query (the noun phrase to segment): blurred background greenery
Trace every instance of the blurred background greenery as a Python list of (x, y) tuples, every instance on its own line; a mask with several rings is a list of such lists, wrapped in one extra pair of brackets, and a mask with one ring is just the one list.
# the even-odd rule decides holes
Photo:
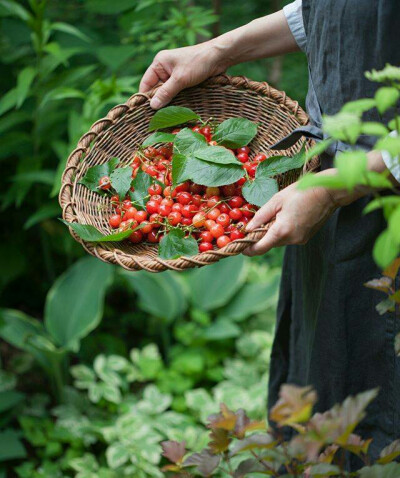
[[(30, 477), (162, 477), (158, 469), (160, 439), (185, 439), (191, 449), (201, 448), (205, 441), (199, 425), (223, 401), (233, 408), (244, 407), (254, 416), (264, 417), (269, 356), (273, 330), (282, 251), (273, 251), (265, 257), (252, 260), (237, 257), (197, 271), (151, 275), (140, 273), (128, 274), (88, 257), (59, 221), (60, 211), (57, 199), (61, 176), (68, 154), (92, 123), (137, 91), (140, 78), (157, 51), (200, 42), (281, 8), (286, 3), (278, 0), (70, 0), (66, 2), (39, 0), (20, 1), (0, 0), (0, 91), (0, 155), (3, 183), (0, 193), (1, 227), (0, 256), (1, 272), (0, 359), (0, 476)], [(239, 65), (227, 72), (269, 82), (303, 104), (307, 86), (307, 64), (301, 53)]]

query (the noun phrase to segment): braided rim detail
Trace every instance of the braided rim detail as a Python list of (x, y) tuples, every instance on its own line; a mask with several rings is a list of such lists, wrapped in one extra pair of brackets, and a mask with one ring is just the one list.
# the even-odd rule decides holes
[[(259, 241), (269, 229), (270, 223), (247, 234), (245, 238), (234, 241), (230, 243), (222, 249), (203, 252), (191, 257), (183, 257), (173, 260), (167, 260), (157, 257), (146, 259), (134, 254), (129, 254), (119, 249), (117, 243), (92, 243), (84, 241), (70, 228), (70, 232), (74, 239), (81, 244), (87, 252), (105, 262), (119, 265), (128, 271), (145, 270), (151, 272), (160, 272), (168, 269), (177, 271), (211, 264), (223, 258), (239, 254), (250, 245)], [(141, 93), (135, 94), (128, 99), (126, 103), (117, 105), (110, 110), (105, 118), (100, 119), (93, 124), (88, 132), (81, 137), (77, 145), (68, 158), (62, 178), (59, 196), (59, 202), (62, 209), (62, 218), (68, 222), (78, 222), (75, 210), (75, 199), (76, 173), (81, 162), (91, 149), (94, 143), (102, 137), (111, 126), (123, 121), (124, 116), (139, 106), (145, 104), (153, 97), (159, 86), (145, 94)], [(250, 90), (257, 94), (270, 98), (275, 102), (277, 107), (295, 116), (300, 126), (308, 123), (309, 117), (300, 106), (298, 102), (291, 99), (285, 93), (275, 89), (265, 82), (258, 82), (250, 80), (245, 77), (231, 77), (227, 75), (219, 75), (209, 79), (192, 89), (201, 88), (221, 88), (225, 86), (232, 86), (238, 89)], [(303, 172), (317, 170), (320, 164), (317, 157), (305, 164)], [(306, 145), (308, 149), (312, 142), (307, 140)]]

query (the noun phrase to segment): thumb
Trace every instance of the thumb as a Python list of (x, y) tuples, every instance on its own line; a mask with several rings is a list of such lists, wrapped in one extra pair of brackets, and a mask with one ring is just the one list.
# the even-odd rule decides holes
[(281, 202), (277, 196), (275, 196), (272, 198), (258, 210), (252, 220), (247, 224), (246, 231), (250, 232), (265, 224), (266, 224), (274, 218), (281, 208)]
[(172, 76), (157, 90), (155, 95), (150, 102), (150, 106), (154, 109), (158, 109), (164, 106), (170, 102), (184, 87), (181, 82)]

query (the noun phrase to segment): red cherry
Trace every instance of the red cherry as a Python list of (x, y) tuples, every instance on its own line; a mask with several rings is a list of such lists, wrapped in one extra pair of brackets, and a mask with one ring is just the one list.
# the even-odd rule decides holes
[(211, 230), (211, 229), (215, 224), (216, 226), (216, 222), (213, 220), (211, 220), (207, 219), (204, 224), (204, 225), (207, 230)]
[(138, 231), (133, 231), (131, 235), (129, 236), (129, 240), (133, 243), (137, 243), (141, 242), (143, 238), (143, 234), (141, 230), (136, 230)]
[(197, 195), (204, 193), (204, 187), (200, 185), (195, 184), (191, 184), (190, 187), (190, 191), (192, 195), (198, 194)]
[(135, 219), (135, 216), (137, 212), (137, 209), (135, 207), (131, 206), (131, 207), (127, 209), (124, 215), (124, 220), (129, 219)]
[(176, 134), (180, 132), (181, 129), (179, 128), (175, 128), (177, 129), (172, 130), (172, 134)]
[(117, 195), (115, 195), (111, 197), (111, 203), (114, 208), (116, 208), (119, 204), (119, 196)]
[(153, 214), (151, 214), (149, 220), (151, 224), (152, 222), (153, 227), (160, 227), (160, 224), (156, 224), (161, 221), (161, 217), (156, 213)]
[(221, 213), (219, 209), (217, 208), (215, 208), (208, 212), (207, 217), (207, 218), (215, 221), (219, 216)]
[(182, 207), (182, 214), (184, 217), (191, 218), (198, 212), (198, 208), (193, 204), (189, 204)]
[(180, 223), (182, 218), (182, 214), (181, 213), (176, 211), (172, 211), (168, 216), (168, 221), (172, 226), (176, 226)]
[(172, 207), (170, 205), (164, 204), (161, 203), (159, 207), (159, 211), (158, 211), (161, 216), (167, 217), (171, 212)]
[(252, 206), (249, 204), (245, 204), (241, 209), (243, 216), (246, 216), (244, 217), (249, 218), (253, 217), (255, 213), (254, 210), (253, 206)]
[(246, 163), (247, 162), (249, 157), (247, 153), (242, 152), (237, 155), (238, 160), (242, 163)]
[(175, 211), (181, 213), (182, 211), (182, 205), (179, 203), (174, 203), (172, 206), (172, 211)]
[(257, 162), (261, 162), (266, 160), (267, 158), (267, 156), (265, 154), (261, 153), (255, 156), (253, 161)]
[(99, 179), (99, 188), (103, 190), (108, 190), (111, 188), (111, 184), (110, 179), (108, 176), (104, 176)]
[(149, 200), (146, 205), (146, 209), (149, 214), (159, 213), (159, 208), (160, 206), (158, 202), (153, 200)]
[(203, 227), (205, 223), (206, 218), (204, 214), (205, 213), (199, 212), (193, 216), (192, 222), (195, 227), (198, 228)]
[(229, 206), (233, 208), (240, 208), (244, 203), (245, 202), (243, 198), (239, 196), (233, 196), (228, 202)]
[(190, 193), (186, 192), (179, 192), (177, 195), (177, 199), (180, 204), (185, 205), (189, 204), (192, 200), (192, 196)]
[(153, 183), (148, 189), (148, 193), (153, 196), (156, 195), (160, 195), (162, 192), (162, 186), (157, 183)]
[(204, 135), (210, 136), (212, 133), (211, 127), (207, 125), (203, 127), (200, 130), (200, 132)]
[(194, 194), (192, 197), (192, 203), (198, 207), (202, 204), (202, 197), (198, 194)]
[(231, 210), (227, 204), (223, 203), (218, 206), (219, 210), (220, 208), (221, 213), (229, 214), (230, 210)]
[(188, 192), (190, 188), (190, 186), (188, 182), (185, 182), (175, 187), (175, 191), (176, 193), (181, 192)]
[(188, 226), (192, 225), (192, 218), (187, 217), (183, 217), (181, 221), (182, 224), (186, 226)]
[(210, 229), (210, 231), (213, 236), (213, 237), (218, 238), (224, 234), (224, 228), (219, 224), (214, 224)]
[(217, 242), (217, 246), (220, 248), (222, 248), (226, 246), (227, 244), (231, 242), (231, 240), (228, 236), (224, 235), (218, 237)]
[(172, 208), (172, 207), (174, 203), (174, 201), (170, 198), (165, 198), (163, 199), (162, 199), (160, 204), (163, 205), (165, 205), (171, 208)]
[(216, 220), (217, 224), (219, 224), (223, 227), (226, 228), (230, 223), (230, 218), (227, 214), (223, 213), (218, 216)]
[(109, 221), (110, 226), (115, 229), (119, 227), (121, 223), (121, 215), (117, 214), (113, 214), (115, 215), (110, 216)]
[(135, 217), (134, 217), (137, 222), (140, 223), (146, 220), (148, 216), (148, 212), (141, 210), (136, 212)]
[(220, 197), (218, 196), (211, 196), (207, 201), (207, 207), (211, 208), (217, 205), (220, 201)]
[(201, 232), (199, 238), (201, 241), (202, 242), (212, 242), (214, 239), (210, 231), (205, 230)]
[(122, 204), (122, 208), (125, 212), (126, 211), (130, 208), (132, 207), (132, 202), (128, 199), (126, 200), (124, 200)]
[(238, 208), (233, 208), (229, 213), (230, 218), (236, 221), (237, 220), (241, 219), (242, 215), (242, 211)]
[(166, 186), (168, 187), (164, 188), (163, 195), (164, 193), (164, 197), (171, 197), (171, 188), (170, 186)]
[(156, 194), (156, 195), (151, 196), (151, 200), (155, 201), (159, 203), (161, 203), (161, 202), (164, 198), (160, 195)]
[(245, 176), (241, 178), (236, 182), (237, 187), (238, 186), (243, 186), (246, 181), (246, 177)]
[(147, 240), (152, 243), (158, 243), (160, 239), (160, 237), (158, 236), (156, 231), (153, 230), (149, 232), (147, 236)]
[(199, 128), (201, 127), (197, 125), (191, 128), (192, 130), (193, 131), (199, 133), (201, 128)]
[(206, 193), (205, 193), (207, 198), (211, 198), (213, 196), (218, 196), (220, 195), (220, 191), (218, 187), (207, 187), (206, 189)]
[(147, 221), (143, 221), (141, 224), (142, 228), (141, 226), (140, 232), (141, 230), (143, 234), (147, 234), (152, 231), (154, 225)]
[(154, 158), (158, 153), (157, 149), (151, 146), (149, 146), (144, 150), (144, 154), (146, 158)]
[(250, 148), (247, 146), (243, 146), (241, 147), (236, 150), (238, 154), (241, 153), (246, 153), (248, 155), (250, 152)]
[(234, 195), (235, 193), (235, 184), (231, 184), (222, 187), (222, 191), (224, 195), (224, 196), (229, 197)]
[(245, 234), (237, 229), (235, 227), (230, 233), (230, 237), (231, 241), (244, 238), (245, 236)]
[(208, 242), (201, 242), (199, 246), (199, 251), (202, 252), (206, 252), (213, 249), (213, 247), (212, 243)]

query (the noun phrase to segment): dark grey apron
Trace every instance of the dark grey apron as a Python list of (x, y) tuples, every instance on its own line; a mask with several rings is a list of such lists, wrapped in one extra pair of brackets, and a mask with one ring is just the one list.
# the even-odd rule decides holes
[[(314, 385), (319, 397), (316, 411), (324, 411), (351, 395), (380, 386), (379, 396), (368, 409), (368, 415), (357, 431), (365, 438), (374, 438), (369, 451), (375, 457), (381, 449), (400, 435), (400, 360), (394, 354), (394, 337), (400, 330), (399, 311), (379, 316), (374, 307), (385, 295), (362, 286), (366, 281), (380, 276), (381, 272), (372, 259), (371, 251), (375, 240), (386, 225), (380, 211), (363, 216), (362, 211), (370, 198), (364, 198), (348, 206), (338, 209), (317, 234), (304, 246), (288, 246), (285, 255), (278, 310), (276, 334), (272, 352), (269, 389), (269, 407), (277, 401), (280, 384)], [(364, 72), (373, 68), (381, 69), (387, 62), (400, 66), (400, 6), (397, 0), (303, 0), (303, 17), (307, 38), (307, 53), (310, 75), (307, 109), (312, 121), (311, 134), (320, 136), (321, 114), (335, 114), (345, 102), (373, 95), (377, 85), (365, 79)], [(332, 158), (337, 150), (346, 149), (346, 145), (336, 143), (322, 159), (322, 169), (332, 167)], [(367, 148), (372, 144), (371, 138), (362, 137), (359, 146)], [(368, 120), (383, 121), (376, 113), (370, 113)], [(349, 458), (349, 468), (356, 467), (356, 459)]]

